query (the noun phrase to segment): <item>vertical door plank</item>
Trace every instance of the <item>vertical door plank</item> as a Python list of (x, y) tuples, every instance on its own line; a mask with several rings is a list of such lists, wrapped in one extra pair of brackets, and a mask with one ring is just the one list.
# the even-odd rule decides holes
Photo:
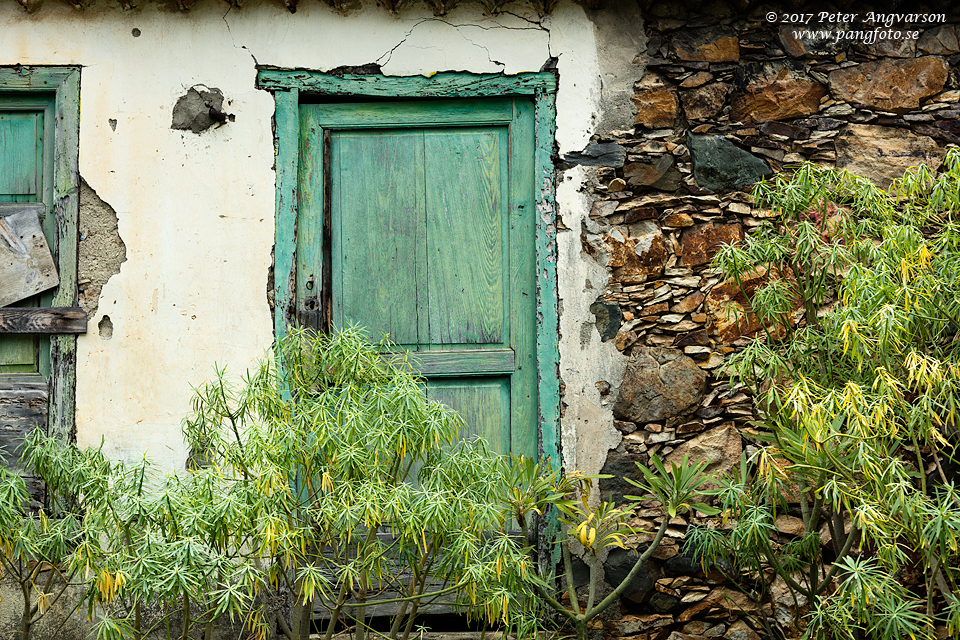
[(417, 131), (376, 131), (334, 132), (331, 136), (331, 198), (333, 203), (335, 291), (333, 316), (335, 324), (340, 327), (359, 324), (375, 332), (387, 332), (397, 343), (414, 346), (418, 341), (417, 278), (416, 263), (423, 208), (423, 176), (422, 135)]
[(502, 179), (505, 149), (501, 142), (502, 127), (490, 127), (481, 129), (444, 129), (426, 130), (424, 137), (426, 172), (427, 237), (427, 276), (429, 327), (429, 343), (433, 345), (458, 344), (502, 344), (506, 342), (504, 292), (505, 260), (508, 254), (505, 245)]
[(296, 233), (299, 153), (298, 134), (299, 95), (297, 90), (275, 92), (276, 160), (276, 231), (274, 255), (274, 324), (275, 336), (278, 340), (285, 335), (289, 324), (294, 305), (300, 302), (295, 297), (295, 288), (290, 285), (295, 272)]
[(317, 124), (314, 115), (316, 105), (304, 105), (300, 111), (300, 144), (298, 170), (299, 189), (297, 194), (299, 211), (313, 212), (309, 215), (298, 215), (296, 229), (296, 309), (300, 325), (320, 330), (320, 297), (323, 280), (323, 222), (324, 198), (323, 129)]
[(511, 434), (511, 450), (515, 453), (536, 457), (538, 453), (538, 426), (536, 328), (536, 281), (534, 237), (536, 230), (534, 194), (534, 117), (532, 101), (517, 98), (514, 102), (514, 118), (510, 128), (509, 192), (510, 214), (510, 318), (511, 344), (515, 352), (516, 368), (511, 387), (513, 418)]

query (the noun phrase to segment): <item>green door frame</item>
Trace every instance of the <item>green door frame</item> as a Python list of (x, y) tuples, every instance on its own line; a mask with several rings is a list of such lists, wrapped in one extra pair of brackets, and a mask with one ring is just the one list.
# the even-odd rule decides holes
[[(51, 298), (44, 296), (43, 303), (56, 307), (76, 307), (78, 302), (77, 295), (79, 180), (78, 162), (80, 101), (80, 68), (74, 67), (21, 66), (0, 68), (0, 95), (22, 98), (44, 96), (53, 97), (52, 119), (45, 118), (45, 129), (54, 135), (45, 135), (45, 154), (52, 156), (53, 183), (52, 198), (53, 236), (50, 245), (61, 281)], [(48, 374), (49, 383), (48, 434), (65, 442), (73, 441), (75, 433), (76, 335), (58, 334), (49, 337), (49, 361), (41, 364), (41, 371)], [(12, 374), (7, 380), (17, 380)], [(42, 349), (41, 360), (46, 355)]]
[(297, 194), (300, 143), (299, 110), (301, 95), (359, 98), (472, 98), (530, 96), (534, 102), (536, 236), (537, 346), (539, 451), (557, 466), (560, 462), (559, 422), (559, 373), (555, 203), (552, 153), (554, 144), (556, 76), (549, 73), (529, 73), (512, 76), (445, 73), (428, 77), (390, 77), (378, 75), (330, 75), (319, 72), (265, 69), (258, 72), (258, 88), (273, 92), (275, 101), (274, 140), (276, 167), (276, 221), (274, 259), (274, 327), (276, 338), (282, 337), (295, 321), (295, 281)]

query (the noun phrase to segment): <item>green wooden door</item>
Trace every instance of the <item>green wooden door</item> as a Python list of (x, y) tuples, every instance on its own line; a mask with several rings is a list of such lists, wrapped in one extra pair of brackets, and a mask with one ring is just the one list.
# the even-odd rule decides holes
[(297, 235), (297, 301), (307, 324), (322, 325), (325, 315), (333, 328), (356, 324), (387, 334), (412, 352), (428, 380), (428, 394), (461, 412), (471, 431), (486, 438), (496, 451), (537, 454), (537, 405), (533, 151), (533, 105), (522, 98), (313, 105), (301, 105), (301, 160)]
[[(52, 191), (50, 147), (53, 140), (48, 140), (47, 130), (50, 128), (53, 104), (53, 98), (3, 98), (0, 93), (0, 216), (18, 210), (10, 203), (42, 203), (46, 205), (47, 213), (51, 212)], [(40, 357), (41, 343), (44, 339), (29, 335), (0, 335), (0, 374), (36, 374), (47, 368)], [(53, 231), (49, 215), (44, 215), (44, 229), (48, 244), (52, 247)], [(41, 303), (39, 295), (11, 306), (37, 306)]]

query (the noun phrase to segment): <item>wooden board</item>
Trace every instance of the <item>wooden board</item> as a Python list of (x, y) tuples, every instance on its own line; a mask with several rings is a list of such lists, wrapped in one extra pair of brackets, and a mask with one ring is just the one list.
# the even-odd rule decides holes
[(86, 334), (87, 322), (87, 312), (79, 307), (28, 308), (0, 308), (0, 334)]
[(59, 276), (40, 224), (40, 215), (45, 209), (44, 204), (23, 204), (10, 207), (9, 205), (0, 210), (0, 280), (0, 307), (9, 305), (55, 287), (60, 283)]
[(33, 382), (22, 382), (0, 385), (0, 466), (23, 475), (26, 482), (31, 508), (39, 508), (43, 503), (44, 485), (40, 480), (26, 473), (19, 459), (19, 448), (25, 436), (38, 428), (45, 430), (48, 417), (48, 387), (46, 383), (39, 381)]

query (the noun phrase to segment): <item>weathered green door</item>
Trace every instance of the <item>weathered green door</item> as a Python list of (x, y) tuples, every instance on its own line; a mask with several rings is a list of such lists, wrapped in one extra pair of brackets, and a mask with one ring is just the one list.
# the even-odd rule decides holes
[(453, 100), (301, 105), (301, 151), (297, 229), (297, 303), (307, 324), (336, 327), (358, 324), (389, 336), (413, 352), (428, 381), (429, 394), (459, 411), (472, 431), (485, 437), (496, 451), (537, 454), (537, 401), (535, 289), (533, 103), (522, 99), (489, 100)]

